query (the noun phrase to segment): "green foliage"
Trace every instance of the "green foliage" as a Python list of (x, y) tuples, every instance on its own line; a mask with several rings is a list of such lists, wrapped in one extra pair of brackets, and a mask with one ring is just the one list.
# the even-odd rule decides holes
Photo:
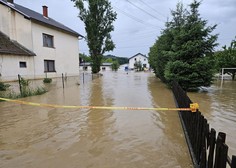
[(44, 78), (43, 83), (51, 83), (52, 81), (52, 79), (50, 78)]
[(24, 97), (32, 96), (36, 95), (40, 95), (47, 92), (47, 90), (43, 87), (38, 87), (35, 89), (30, 88), (30, 81), (23, 78), (21, 78), (20, 82), (21, 88), (21, 92), (20, 94), (15, 92), (16, 91), (11, 90), (2, 92), (0, 92), (0, 96), (3, 97), (13, 99)]
[(112, 69), (113, 71), (117, 71), (119, 67), (119, 65), (118, 61), (114, 61), (112, 64)]
[[(102, 62), (105, 63), (113, 63), (113, 59), (111, 58), (106, 58), (108, 59), (104, 58), (103, 58)], [(115, 58), (114, 60), (116, 60)]]
[(110, 59), (108, 60), (112, 59), (112, 63), (114, 61), (118, 61), (119, 65), (125, 64), (129, 62), (128, 58), (126, 57), (119, 57), (111, 55), (108, 55), (103, 57), (103, 62), (108, 62), (107, 59)]
[(0, 91), (6, 91), (10, 86), (10, 84), (6, 84), (2, 82), (0, 82)]
[(117, 13), (112, 10), (111, 3), (107, 0), (70, 0), (74, 2), (75, 2), (75, 6), (79, 9), (79, 18), (83, 21), (85, 25), (85, 29), (87, 34), (86, 38), (90, 53), (92, 61), (92, 73), (97, 73), (100, 71), (100, 67), (103, 56), (103, 54), (107, 51), (112, 51), (115, 47), (115, 45), (112, 40), (110, 34), (114, 29), (113, 23), (116, 19)]
[(134, 69), (137, 71), (142, 71), (143, 70), (142, 63), (141, 61), (135, 61), (134, 65)]
[(177, 80), (182, 87), (186, 90), (195, 89), (201, 86), (210, 86), (213, 79), (213, 71), (214, 65), (213, 54), (214, 48), (217, 44), (216, 42), (218, 35), (210, 35), (216, 27), (216, 25), (212, 26), (207, 26), (207, 21), (201, 19), (198, 10), (200, 3), (195, 0), (190, 4), (190, 10), (184, 9), (182, 4), (178, 2), (176, 10), (171, 12), (172, 16), (173, 17), (171, 21), (166, 23), (166, 28), (156, 42), (150, 49), (149, 56), (150, 64), (154, 70), (156, 74), (160, 79), (169, 84), (174, 80)]
[(83, 62), (91, 62), (91, 57), (86, 55), (87, 54), (82, 53), (84, 54), (80, 53), (79, 52), (79, 56), (81, 60), (82, 58)]
[(153, 68), (154, 72), (158, 78), (159, 78), (164, 82), (166, 81), (164, 75), (165, 66), (166, 66), (168, 62), (171, 58), (169, 55), (173, 39), (172, 35), (169, 29), (167, 27), (167, 29), (163, 31), (161, 35), (156, 41), (154, 45), (150, 48), (149, 57), (149, 62), (151, 67)]
[[(216, 66), (218, 70), (221, 68), (236, 68), (236, 39), (234, 39), (233, 41), (232, 39), (231, 45), (228, 47), (224, 46), (223, 49), (225, 50), (221, 51), (215, 53)], [(235, 78), (236, 73), (236, 69), (225, 69), (224, 72), (232, 76), (232, 80), (236, 79)]]
[(26, 79), (22, 78), (20, 78), (20, 81), (21, 91), (20, 95), (19, 95), (12, 93), (10, 94), (16, 97), (14, 98), (25, 97), (36, 95), (39, 95), (44, 93), (47, 92), (45, 88), (41, 87), (37, 87), (36, 89), (31, 89), (29, 85), (30, 85), (30, 81)]

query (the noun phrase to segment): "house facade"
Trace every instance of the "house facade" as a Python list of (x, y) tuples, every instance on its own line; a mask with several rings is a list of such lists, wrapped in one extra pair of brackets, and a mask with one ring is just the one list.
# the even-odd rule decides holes
[(13, 0), (0, 0), (0, 81), (9, 81), (16, 80), (18, 74), (28, 79), (35, 79), (49, 77), (59, 77), (62, 73), (66, 73), (69, 76), (74, 76), (79, 74), (79, 58), (78, 54), (79, 52), (78, 39), (81, 35), (73, 30), (54, 20), (48, 16), (48, 7), (43, 5), (42, 14), (36, 12), (14, 3)]
[(129, 68), (130, 70), (134, 70), (135, 69), (135, 65), (138, 64), (140, 64), (142, 68), (148, 69), (150, 68), (150, 64), (148, 62), (148, 57), (140, 53), (137, 54), (129, 58)]
[[(80, 63), (80, 70), (89, 71), (93, 70), (92, 69), (91, 63), (89, 62), (83, 62), (85, 63)], [(107, 71), (105, 70), (111, 71), (112, 69), (112, 63), (102, 63), (100, 67), (100, 69), (103, 71)]]

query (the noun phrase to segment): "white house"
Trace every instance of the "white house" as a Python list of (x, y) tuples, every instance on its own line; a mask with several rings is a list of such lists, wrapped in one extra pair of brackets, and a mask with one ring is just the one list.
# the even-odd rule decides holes
[[(80, 70), (91, 71), (92, 70), (91, 63), (89, 62), (83, 62), (85, 63), (80, 63)], [(106, 70), (111, 71), (112, 69), (112, 63), (102, 63), (100, 67), (101, 70), (104, 71)]]
[(78, 41), (78, 37), (82, 37), (80, 34), (60, 23), (54, 20), (48, 16), (48, 6), (43, 6), (42, 14), (41, 14), (17, 4), (15, 4), (13, 0), (0, 0), (0, 81), (7, 81), (16, 80), (18, 73), (28, 79), (45, 78), (46, 74), (49, 77), (57, 77), (64, 73), (65, 73), (69, 76), (79, 75), (79, 59), (78, 55), (79, 51)]
[(129, 69), (133, 70), (134, 68), (135, 70), (135, 64), (140, 63), (142, 67), (148, 69), (150, 68), (150, 64), (148, 62), (148, 57), (140, 53), (137, 54), (129, 58)]

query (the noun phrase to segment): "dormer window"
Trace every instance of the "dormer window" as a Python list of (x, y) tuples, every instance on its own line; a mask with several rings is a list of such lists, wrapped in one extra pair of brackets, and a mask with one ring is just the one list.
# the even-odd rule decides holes
[(54, 40), (52, 39), (54, 39), (52, 35), (44, 34), (43, 32), (43, 46), (46, 47), (54, 48)]

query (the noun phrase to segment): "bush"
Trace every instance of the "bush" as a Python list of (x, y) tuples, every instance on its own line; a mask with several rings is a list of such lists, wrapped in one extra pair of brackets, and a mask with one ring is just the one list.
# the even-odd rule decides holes
[(46, 83), (51, 83), (52, 81), (52, 79), (50, 78), (44, 78), (43, 82)]
[(2, 82), (0, 82), (0, 91), (6, 91), (8, 87), (9, 89), (10, 85), (9, 84), (5, 84)]

